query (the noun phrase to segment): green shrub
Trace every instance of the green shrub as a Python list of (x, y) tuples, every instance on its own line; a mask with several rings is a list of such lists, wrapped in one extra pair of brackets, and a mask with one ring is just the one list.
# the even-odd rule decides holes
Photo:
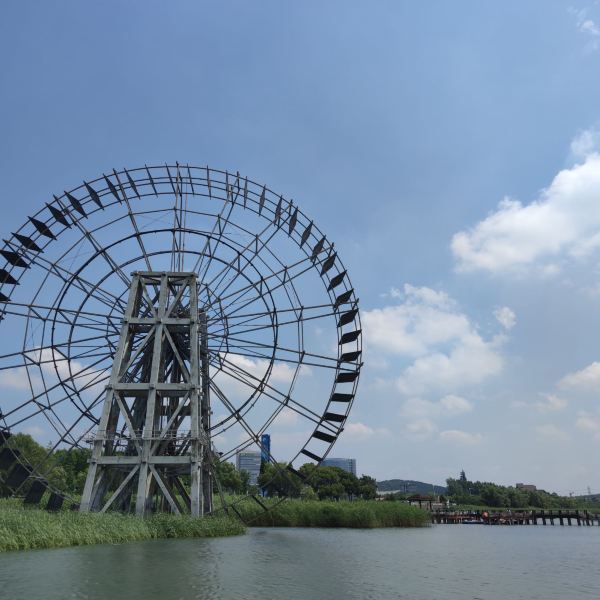
[[(410, 505), (398, 502), (381, 502), (364, 500), (352, 501), (315, 501), (287, 500), (268, 512), (264, 512), (255, 502), (247, 501), (236, 504), (236, 508), (246, 522), (251, 526), (312, 527), (336, 527), (359, 528), (395, 527), (413, 527), (429, 525), (429, 515), (424, 511)], [(264, 499), (260, 500), (268, 506), (275, 504), (275, 500)]]

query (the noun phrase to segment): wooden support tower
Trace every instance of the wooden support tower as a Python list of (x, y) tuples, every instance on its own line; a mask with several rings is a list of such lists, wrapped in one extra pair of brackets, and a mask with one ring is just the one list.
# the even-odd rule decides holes
[(105, 511), (111, 508), (143, 515), (156, 510), (168, 510), (177, 514), (187, 512), (197, 516), (211, 512), (213, 489), (212, 453), (210, 435), (209, 370), (206, 315), (198, 308), (197, 274), (181, 272), (134, 272), (128, 299), (98, 429), (92, 439), (92, 454), (80, 507), (80, 511)]

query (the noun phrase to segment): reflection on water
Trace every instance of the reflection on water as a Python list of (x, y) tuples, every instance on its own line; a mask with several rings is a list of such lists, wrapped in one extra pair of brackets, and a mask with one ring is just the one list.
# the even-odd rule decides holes
[(204, 600), (254, 599), (269, 600), (283, 598), (292, 600), (377, 599), (441, 600), (446, 599), (555, 599), (600, 598), (600, 569), (597, 558), (600, 547), (600, 527), (571, 528), (543, 526), (496, 527), (449, 525), (415, 530), (390, 529), (376, 530), (252, 529), (247, 536), (202, 540), (163, 540), (111, 546), (97, 546), (15, 553), (0, 555), (0, 599), (5, 600), (125, 599)]

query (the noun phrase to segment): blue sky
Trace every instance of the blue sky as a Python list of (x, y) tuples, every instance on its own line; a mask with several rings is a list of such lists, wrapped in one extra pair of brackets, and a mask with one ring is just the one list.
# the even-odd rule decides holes
[(356, 456), (359, 470), (383, 478), (415, 478), (439, 483), (464, 468), (469, 477), (511, 484), (521, 480), (564, 493), (600, 489), (595, 457), (600, 443), (600, 352), (598, 344), (600, 193), (600, 76), (600, 5), (546, 0), (525, 2), (245, 2), (4, 2), (0, 25), (0, 171), (3, 199), (2, 231), (5, 237), (52, 196), (115, 167), (178, 161), (238, 171), (294, 199), (335, 242), (361, 300), (365, 331), (365, 370), (353, 416), (334, 454)]

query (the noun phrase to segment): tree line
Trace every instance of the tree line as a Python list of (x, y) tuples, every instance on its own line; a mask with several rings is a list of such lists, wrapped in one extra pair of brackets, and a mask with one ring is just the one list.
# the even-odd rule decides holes
[(600, 508), (600, 502), (574, 497), (561, 496), (543, 490), (527, 491), (511, 486), (503, 486), (491, 482), (469, 481), (462, 470), (458, 479), (450, 478), (446, 480), (448, 490), (447, 495), (450, 501), (458, 505), (467, 505), (506, 508), (538, 508), (542, 509), (577, 508), (584, 504), (588, 508)]
[(237, 471), (231, 463), (224, 461), (216, 465), (217, 476), (224, 491), (237, 494), (252, 493), (260, 493), (269, 497), (277, 497), (284, 496), (309, 500), (375, 499), (377, 493), (376, 482), (374, 478), (366, 475), (359, 477), (340, 468), (320, 466), (310, 463), (303, 464), (298, 470), (301, 476), (289, 471), (285, 463), (263, 463), (258, 479), (258, 485), (254, 486), (249, 485), (249, 474), (245, 471)]
[[(375, 499), (377, 490), (375, 479), (366, 475), (358, 477), (337, 467), (318, 467), (311, 463), (304, 464), (299, 470), (301, 477), (289, 471), (285, 463), (280, 463), (276, 466), (270, 463), (263, 463), (257, 486), (250, 486), (249, 475), (246, 471), (238, 471), (229, 461), (218, 461), (215, 465), (216, 475), (224, 492), (236, 494), (260, 493), (270, 497), (287, 496), (296, 498), (326, 500), (359, 499)], [(39, 474), (48, 473), (48, 480), (56, 488), (74, 496), (81, 495), (85, 483), (91, 451), (86, 448), (61, 449), (53, 451), (40, 445), (29, 434), (17, 433), (8, 440), (7, 445), (18, 452), (32, 466), (39, 466)], [(2, 482), (8, 474), (0, 469), (0, 495), (6, 495), (10, 492)]]

